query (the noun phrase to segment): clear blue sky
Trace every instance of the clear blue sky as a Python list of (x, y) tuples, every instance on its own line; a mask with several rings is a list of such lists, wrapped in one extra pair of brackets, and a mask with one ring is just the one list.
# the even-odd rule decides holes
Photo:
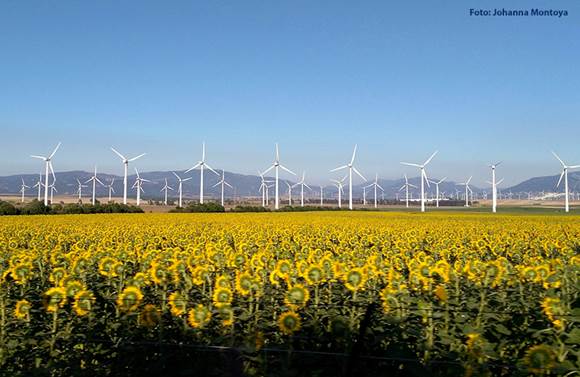
[[(305, 169), (315, 183), (333, 176), (327, 171), (349, 160), (354, 142), (359, 144), (358, 168), (370, 178), (376, 172), (391, 179), (413, 171), (399, 165), (399, 161), (421, 162), (435, 149), (441, 150), (431, 165), (430, 174), (461, 180), (473, 174), (475, 185), (482, 185), (489, 174), (484, 164), (492, 160), (506, 161), (499, 174), (512, 184), (531, 176), (557, 174), (561, 168), (549, 152), (553, 148), (571, 163), (580, 163), (578, 144), (580, 122), (580, 1), (365, 1), (97, 1), (4, 1), (0, 3), (0, 128), (3, 141), (0, 151), (0, 175), (37, 172), (41, 164), (27, 155), (48, 153), (59, 140), (64, 144), (54, 160), (55, 170), (90, 169), (95, 162), (106, 172), (121, 173), (122, 165), (108, 148), (112, 145), (129, 155), (148, 153), (138, 164), (142, 171), (188, 168), (199, 159), (201, 140), (208, 143), (208, 162), (216, 168), (254, 174), (258, 168), (265, 169), (273, 159), (273, 142), (280, 142), (283, 163), (297, 172)], [(532, 7), (567, 9), (570, 16), (562, 18), (540, 17), (504, 18), (469, 17), (469, 8), (503, 7), (528, 9)]]

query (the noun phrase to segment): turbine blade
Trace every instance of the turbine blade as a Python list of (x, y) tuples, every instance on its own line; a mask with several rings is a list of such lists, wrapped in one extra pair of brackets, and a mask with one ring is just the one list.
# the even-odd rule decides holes
[(275, 143), (276, 155), (276, 162), (280, 161), (279, 160), (279, 150), (278, 143)]
[(400, 164), (410, 166), (419, 167), (420, 169), (421, 165), (413, 163), (401, 162), (400, 163)]
[(504, 181), (504, 178), (500, 179), (500, 180), (496, 182), (496, 186), (500, 184)]
[(30, 157), (39, 159), (46, 160), (46, 157), (35, 155), (30, 155)]
[(367, 179), (353, 166), (352, 168), (357, 175), (359, 175), (366, 183)]
[(233, 189), (233, 186), (228, 183), (224, 181), (224, 184), (229, 187)]
[(568, 169), (571, 169), (580, 168), (580, 165), (571, 165), (573, 166), (568, 166)]
[(383, 191), (385, 190), (378, 184), (377, 183), (377, 187)]
[(565, 170), (563, 170), (561, 174), (557, 184), (556, 187), (559, 187), (560, 183), (561, 183), (563, 176), (564, 178)]
[(472, 178), (472, 176), (470, 176), (466, 183), (467, 184), (469, 184)]
[(280, 168), (291, 174), (296, 176), (296, 173), (295, 173), (287, 168), (280, 164), (280, 166), (279, 164)]
[(140, 178), (139, 173), (136, 167), (134, 169), (136, 173), (138, 180)]
[(183, 182), (193, 179), (192, 178), (194, 177), (190, 177), (186, 178), (181, 180)]
[(356, 156), (357, 148), (357, 144), (355, 144), (354, 148), (353, 153), (350, 164), (352, 165), (354, 162)]
[(218, 182), (214, 185), (212, 187), (220, 186), (219, 185), (223, 182), (219, 181), (221, 182)]
[(61, 142), (59, 142), (51, 154), (49, 155), (48, 159), (51, 159), (55, 154), (61, 145)]
[(423, 165), (424, 166), (426, 166), (434, 157), (438, 152), (439, 151), (435, 151), (425, 162)]
[(128, 160), (129, 162), (134, 161), (144, 156), (145, 154), (146, 156), (146, 153), (142, 153), (144, 154), (141, 154)]
[(428, 187), (430, 188), (429, 180), (427, 176), (426, 172), (423, 168), (422, 170), (422, 174), (426, 182)]
[(209, 170), (213, 172), (217, 175), (220, 176), (220, 174), (212, 168), (206, 163), (205, 165)]
[(112, 147), (111, 146), (111, 150), (120, 157), (123, 161), (127, 160), (124, 156)]
[(334, 169), (330, 170), (330, 172), (333, 172), (338, 171), (343, 169), (348, 168), (348, 165), (345, 165), (338, 167)]
[(202, 161), (205, 162), (205, 142), (202, 142)]
[(313, 189), (305, 183), (304, 182), (304, 186), (311, 190)]
[(263, 172), (261, 174), (259, 171), (259, 175), (262, 177), (267, 173), (272, 170), (275, 166), (276, 165), (273, 165), (271, 166)]
[(187, 173), (195, 169), (201, 165), (199, 162), (197, 164), (190, 168), (185, 171), (185, 173)]

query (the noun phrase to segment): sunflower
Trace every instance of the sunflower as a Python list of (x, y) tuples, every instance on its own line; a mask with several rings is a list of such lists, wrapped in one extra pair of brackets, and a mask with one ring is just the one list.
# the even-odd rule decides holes
[(309, 300), (310, 296), (308, 289), (301, 284), (296, 284), (289, 288), (284, 297), (285, 304), (291, 308), (295, 309), (300, 307), (304, 307)]
[(150, 277), (153, 282), (158, 285), (165, 285), (168, 281), (169, 273), (167, 269), (163, 265), (158, 262), (152, 262), (149, 274)]
[(230, 288), (230, 278), (229, 276), (224, 274), (217, 277), (215, 281), (215, 287), (218, 288)]
[(115, 265), (119, 262), (114, 258), (109, 256), (105, 256), (100, 260), (98, 265), (99, 273), (104, 276), (108, 278), (116, 277), (117, 275), (115, 268)]
[(65, 288), (61, 287), (54, 287), (47, 290), (44, 294), (44, 303), (45, 309), (49, 312), (56, 312), (60, 306), (60, 308), (64, 307), (67, 301), (67, 297)]
[(344, 282), (345, 287), (351, 291), (354, 292), (361, 290), (366, 282), (366, 275), (363, 270), (364, 269), (358, 268), (354, 268), (349, 271), (343, 276)]
[(318, 265), (310, 265), (306, 270), (304, 274), (304, 277), (308, 284), (313, 285), (317, 285), (323, 282), (323, 277), (324, 279), (322, 267)]
[(120, 310), (124, 312), (130, 312), (135, 311), (138, 307), (143, 298), (143, 294), (139, 288), (135, 286), (128, 286), (120, 293), (117, 299), (117, 304)]
[(188, 322), (192, 328), (201, 328), (208, 324), (211, 319), (211, 311), (200, 303), (193, 308), (189, 311)]
[(236, 289), (241, 295), (246, 296), (250, 295), (253, 287), (254, 285), (254, 280), (252, 276), (249, 272), (245, 272), (241, 273), (238, 273), (236, 277)]
[(51, 282), (55, 285), (59, 285), (66, 276), (66, 271), (65, 269), (61, 267), (56, 267), (58, 268), (53, 269), (49, 277), (50, 282)]
[(283, 278), (289, 276), (290, 273), (292, 269), (292, 265), (290, 261), (286, 260), (279, 260), (276, 264), (275, 271), (278, 275), (279, 276)]
[(230, 305), (233, 299), (233, 293), (231, 289), (227, 288), (217, 288), (213, 293), (212, 302), (218, 307), (222, 305)]
[(80, 290), (74, 295), (74, 299), (73, 308), (78, 316), (83, 316), (87, 314), (91, 311), (95, 297), (91, 291), (87, 290)]
[(233, 326), (234, 320), (234, 312), (231, 306), (232, 305), (225, 304), (224, 305), (220, 305), (218, 308), (218, 313), (221, 320), (221, 322), (222, 326), (227, 327)]
[(536, 374), (544, 374), (550, 371), (555, 365), (556, 356), (554, 351), (547, 345), (535, 345), (527, 350), (523, 361), (529, 371)]
[(30, 311), (31, 307), (30, 302), (24, 299), (20, 299), (16, 304), (14, 312), (16, 318), (29, 322), (30, 320)]
[(32, 276), (32, 264), (27, 262), (23, 262), (25, 263), (20, 263), (11, 268), (10, 274), (17, 284), (22, 285), (26, 283)]
[(445, 302), (448, 300), (448, 294), (446, 289), (444, 285), (441, 284), (437, 286), (434, 292), (435, 295), (440, 301)]
[(174, 292), (170, 294), (169, 298), (169, 302), (170, 310), (173, 315), (178, 317), (186, 313), (187, 309), (187, 299), (179, 292)]
[(147, 286), (149, 284), (148, 275), (145, 273), (141, 272), (137, 272), (133, 277), (129, 279), (130, 284), (134, 286), (141, 287)]
[(69, 280), (63, 286), (65, 287), (66, 291), (68, 297), (74, 298), (76, 294), (77, 293), (85, 288), (84, 284), (80, 281), (76, 280)]
[(140, 325), (151, 328), (155, 326), (160, 322), (161, 318), (161, 313), (159, 309), (155, 305), (151, 304), (147, 304), (140, 312), (138, 317), (138, 321)]
[(299, 330), (301, 326), (301, 321), (300, 316), (296, 313), (292, 311), (288, 311), (281, 314), (278, 320), (278, 323), (280, 331), (287, 335), (291, 335), (295, 332)]
[(553, 324), (556, 328), (560, 330), (564, 328), (564, 322), (561, 318), (565, 313), (563, 306), (562, 308), (561, 299), (557, 298), (546, 297), (541, 303), (542, 311), (548, 318)]

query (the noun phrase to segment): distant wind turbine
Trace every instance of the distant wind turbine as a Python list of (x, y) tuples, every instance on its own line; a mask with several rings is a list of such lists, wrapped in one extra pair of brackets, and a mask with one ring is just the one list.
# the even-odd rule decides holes
[(218, 176), (219, 176), (219, 173), (218, 173), (206, 163), (205, 158), (206, 153), (205, 152), (205, 142), (203, 142), (202, 145), (202, 158), (197, 164), (185, 171), (185, 173), (187, 173), (199, 167), (200, 171), (200, 197), (199, 201), (202, 205), (204, 201), (204, 168), (208, 167), (207, 168)]
[(97, 182), (103, 186), (106, 186), (98, 179), (97, 174), (97, 168), (95, 165), (94, 174), (90, 179), (85, 182), (86, 183), (92, 182), (92, 205), (95, 205), (96, 201), (96, 184)]
[(439, 185), (446, 180), (447, 177), (445, 177), (438, 181), (431, 180), (430, 179), (431, 183), (435, 184), (436, 188), (436, 206), (438, 209), (439, 205), (440, 196), (439, 189)]
[(466, 182), (460, 183), (458, 184), (463, 186), (465, 186), (465, 207), (469, 207), (469, 192), (472, 192), (471, 187), (470, 189), (469, 184), (472, 178), (472, 176), (470, 176), (468, 180)]
[(136, 188), (137, 192), (136, 205), (139, 206), (140, 204), (141, 192), (145, 193), (142, 187), (143, 182), (151, 182), (151, 181), (140, 177), (138, 170), (135, 167), (136, 176), (136, 178), (135, 182), (132, 187)]
[(420, 169), (421, 175), (421, 212), (425, 212), (425, 193), (424, 184), (426, 183), (428, 187), (430, 187), (428, 178), (426, 173), (425, 168), (430, 162), (433, 158), (438, 152), (439, 151), (435, 151), (423, 164), (419, 164), (404, 162), (400, 163), (404, 165), (417, 167)]
[(343, 188), (343, 184), (346, 179), (348, 176), (349, 175), (345, 175), (342, 179), (338, 180), (331, 179), (332, 183), (333, 181), (338, 190), (338, 207), (341, 208), (342, 200), (341, 194), (344, 192)]
[(177, 177), (178, 181), (178, 197), (179, 195), (178, 202), (178, 206), (181, 207), (182, 207), (182, 200), (183, 186), (183, 182), (193, 179), (190, 177), (183, 179), (177, 174), (175, 172), (171, 172)]
[(498, 183), (496, 181), (496, 167), (501, 164), (501, 161), (494, 164), (487, 165), (491, 168), (492, 172), (492, 179), (490, 183), (492, 187), (492, 212), (496, 214), (497, 204), (497, 187)]
[(20, 178), (22, 179), (22, 183), (20, 191), (21, 193), (21, 201), (23, 204), (24, 200), (25, 192), (26, 188), (30, 188), (30, 187), (26, 185), (23, 179), (24, 178)]
[(114, 177), (108, 185), (107, 184), (108, 192), (108, 201), (111, 202), (112, 198), (112, 193), (114, 193), (115, 192), (113, 187), (115, 179)]
[(323, 206), (323, 200), (324, 194), (323, 189), (324, 191), (324, 186), (322, 185), (320, 185), (320, 206)]
[(568, 174), (568, 170), (571, 169), (580, 168), (580, 165), (574, 165), (570, 166), (566, 165), (563, 161), (556, 153), (552, 151), (552, 154), (559, 160), (562, 165), (563, 169), (557, 184), (556, 187), (559, 187), (563, 177), (564, 179), (565, 201), (565, 212), (569, 212), (569, 195)]
[(221, 180), (214, 185), (213, 187), (215, 187), (219, 185), (221, 185), (221, 202), (222, 208), (224, 205), (224, 186), (227, 186), (233, 189), (233, 185), (232, 187), (228, 182), (225, 181), (225, 172), (222, 168), (222, 173)]
[(112, 147), (111, 146), (111, 150), (120, 157), (124, 165), (124, 181), (123, 200), (123, 204), (127, 204), (127, 191), (128, 185), (127, 181), (128, 177), (128, 163), (134, 161), (143, 156), (147, 154), (145, 153), (141, 154), (135, 157), (129, 159), (124, 156)]
[(270, 170), (275, 169), (275, 209), (279, 209), (279, 170), (280, 168), (284, 170), (293, 175), (297, 175), (287, 168), (281, 165), (280, 161), (278, 144), (276, 142), (275, 147), (275, 159), (273, 163), (270, 167), (260, 174), (262, 176), (269, 172)]
[(375, 181), (369, 185), (365, 187), (373, 187), (374, 189), (374, 208), (377, 208), (377, 188), (384, 192), (384, 189), (379, 185), (378, 180), (378, 174), (376, 174), (375, 177)]
[(287, 186), (288, 190), (288, 205), (291, 206), (292, 206), (292, 186), (288, 181), (284, 181)]
[(310, 186), (308, 186), (305, 182), (305, 172), (303, 172), (301, 180), (297, 183), (293, 185), (293, 187), (298, 186), (300, 186), (301, 190), (301, 207), (305, 206), (304, 205), (304, 187), (306, 187), (311, 190)]
[(81, 201), (82, 199), (82, 188), (85, 187), (89, 187), (87, 186), (82, 184), (82, 183), (77, 177), (77, 188), (78, 200)]
[(409, 187), (417, 188), (418, 187), (414, 185), (409, 183), (407, 175), (405, 173), (404, 177), (405, 181), (405, 184), (398, 190), (401, 191), (404, 189), (405, 189), (405, 194), (406, 206), (408, 209), (409, 205)]
[(168, 201), (168, 190), (174, 190), (173, 188), (168, 185), (168, 182), (166, 177), (165, 179), (165, 183), (164, 187), (159, 191), (162, 192), (164, 191), (164, 205), (167, 205)]
[(42, 182), (42, 173), (43, 172), (39, 173), (39, 177), (38, 180), (34, 186), (33, 184), (33, 188), (38, 188), (37, 199), (39, 202), (41, 199), (41, 189), (44, 185)]
[(344, 169), (348, 169), (349, 185), (349, 209), (351, 210), (353, 209), (352, 196), (353, 193), (352, 188), (352, 182), (353, 182), (352, 178), (352, 173), (353, 171), (362, 178), (365, 182), (367, 181), (365, 177), (353, 166), (355, 158), (356, 157), (357, 145), (355, 144), (353, 153), (350, 162), (345, 165), (336, 168), (331, 170), (331, 172), (339, 171), (340, 170)]
[[(44, 202), (45, 205), (48, 205), (48, 192), (49, 188), (48, 179), (49, 169), (52, 174), (53, 178), (53, 180), (55, 176), (52, 164), (52, 159), (62, 143), (59, 142), (53, 151), (48, 157), (36, 155), (31, 155), (32, 158), (35, 158), (40, 159), (45, 161), (45, 181), (44, 185), (45, 189)], [(52, 197), (52, 192), (51, 195)]]

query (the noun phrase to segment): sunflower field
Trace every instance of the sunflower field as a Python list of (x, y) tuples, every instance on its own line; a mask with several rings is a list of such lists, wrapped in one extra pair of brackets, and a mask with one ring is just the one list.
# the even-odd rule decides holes
[(15, 217), (0, 218), (0, 375), (138, 375), (158, 373), (170, 369), (181, 375), (451, 375), (479, 376), (574, 375), (580, 368), (579, 357), (580, 217), (556, 216), (460, 214), (356, 213), (331, 213), (198, 214), (122, 214)]

